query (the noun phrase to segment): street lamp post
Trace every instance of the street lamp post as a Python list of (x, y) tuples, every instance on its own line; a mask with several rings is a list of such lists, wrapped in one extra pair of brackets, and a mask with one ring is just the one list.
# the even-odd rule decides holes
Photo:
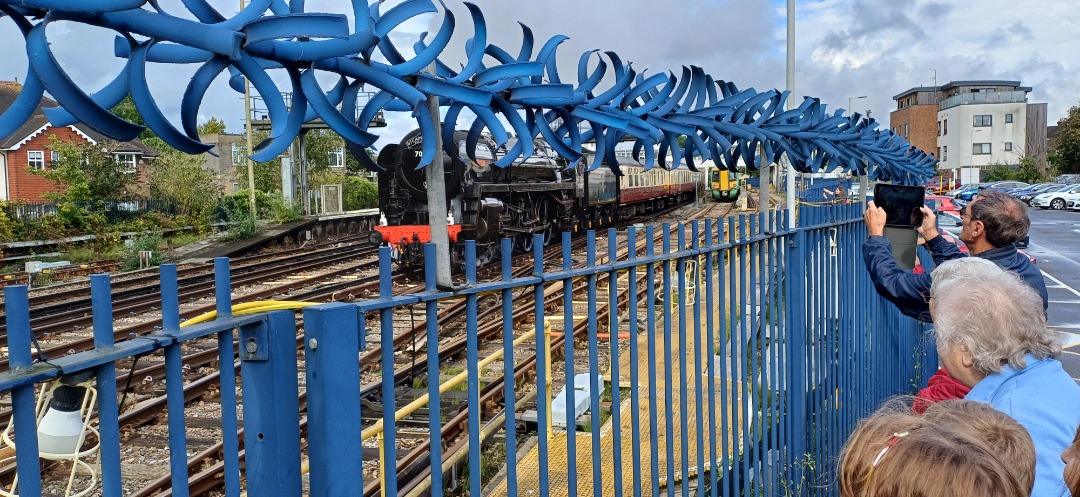
[(853, 101), (856, 100), (869, 98), (866, 96), (858, 96), (856, 97), (849, 97), (849, 101), (848, 110), (850, 112), (852, 111)]
[[(866, 175), (859, 175), (859, 181), (860, 193), (864, 198), (867, 194), (868, 186), (868, 179)], [(849, 97), (848, 111), (852, 113), (853, 101), (856, 100), (865, 99), (869, 97), (865, 96)], [(856, 176), (859, 171), (855, 171)]]

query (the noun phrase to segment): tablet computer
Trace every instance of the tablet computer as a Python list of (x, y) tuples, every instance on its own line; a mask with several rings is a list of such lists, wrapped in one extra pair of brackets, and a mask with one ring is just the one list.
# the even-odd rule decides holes
[(874, 204), (886, 212), (886, 224), (883, 235), (889, 240), (892, 249), (892, 253), (899, 266), (908, 271), (913, 270), (916, 264), (918, 243), (918, 234), (915, 228), (922, 224), (922, 214), (920, 209), (925, 203), (925, 188), (914, 186), (895, 185), (879, 183), (875, 187)]

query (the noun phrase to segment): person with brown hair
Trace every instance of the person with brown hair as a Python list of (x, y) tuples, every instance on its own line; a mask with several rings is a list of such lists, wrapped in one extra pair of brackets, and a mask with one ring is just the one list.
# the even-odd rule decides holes
[(1065, 465), (1063, 476), (1066, 484), (1069, 490), (1073, 496), (1080, 496), (1080, 427), (1078, 429), (1071, 445), (1061, 454), (1061, 458)]
[(1015, 463), (1014, 472), (1023, 487), (1030, 490), (1034, 486), (1036, 456), (1033, 442), (1028, 432), (1016, 420), (984, 403), (960, 399), (950, 399), (933, 404), (926, 408), (924, 415), (925, 419), (934, 424), (972, 433), (983, 439), (998, 456), (1006, 463)]
[[(1031, 493), (1035, 463), (1034, 448), (1017, 447), (1013, 454), (1014, 460), (1006, 460), (998, 444), (1005, 440), (1024, 445), (1023, 428), (1010, 418), (997, 416), (977, 408), (970, 408), (971, 424), (954, 422), (948, 411), (954, 404), (937, 405), (938, 418), (916, 415), (907, 408), (898, 411), (894, 405), (886, 405), (860, 423), (846, 442), (841, 454), (839, 472), (839, 486), (842, 497), (900, 497), (913, 496), (936, 497), (1028, 497)], [(981, 432), (976, 426), (998, 426), (1004, 438)]]

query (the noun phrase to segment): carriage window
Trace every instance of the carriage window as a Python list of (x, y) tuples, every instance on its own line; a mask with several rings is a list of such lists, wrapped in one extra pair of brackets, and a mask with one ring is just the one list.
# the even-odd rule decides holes
[(712, 181), (716, 182), (721, 180), (720, 179), (720, 173), (719, 169), (714, 169), (712, 172)]

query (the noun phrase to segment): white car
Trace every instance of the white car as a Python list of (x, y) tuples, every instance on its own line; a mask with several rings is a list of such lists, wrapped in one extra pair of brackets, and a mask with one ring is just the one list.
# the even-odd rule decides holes
[(1074, 193), (1070, 193), (1064, 196), (1064, 199), (1066, 204), (1066, 208), (1070, 210), (1080, 210), (1080, 192), (1076, 192)]
[(1031, 201), (1031, 206), (1043, 209), (1048, 209), (1060, 210), (1067, 207), (1066, 195), (1080, 192), (1080, 184), (1072, 184), (1060, 188), (1054, 191), (1043, 193), (1034, 197)]

